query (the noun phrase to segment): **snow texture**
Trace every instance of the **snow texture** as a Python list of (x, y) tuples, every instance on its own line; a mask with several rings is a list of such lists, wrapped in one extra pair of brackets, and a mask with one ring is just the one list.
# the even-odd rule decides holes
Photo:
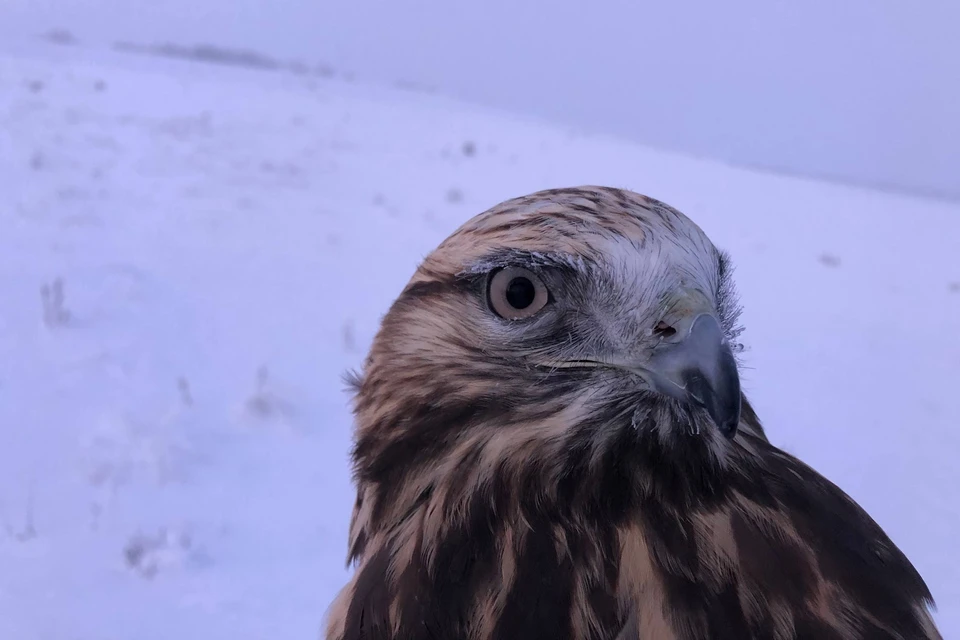
[(670, 154), (430, 96), (302, 74), (231, 68), (52, 45), (0, 59), (0, 638), (23, 640), (316, 639), (326, 607), (345, 579), (346, 528), (353, 500), (348, 461), (352, 420), (341, 374), (360, 365), (381, 316), (422, 257), (465, 219), (504, 199), (543, 188), (596, 183), (629, 188), (668, 202), (690, 215), (734, 260), (746, 327), (744, 384), (775, 442), (806, 460), (858, 499), (919, 567), (941, 605), (937, 616), (946, 638), (960, 635), (960, 557), (957, 552), (960, 428), (960, 206), (756, 173)]

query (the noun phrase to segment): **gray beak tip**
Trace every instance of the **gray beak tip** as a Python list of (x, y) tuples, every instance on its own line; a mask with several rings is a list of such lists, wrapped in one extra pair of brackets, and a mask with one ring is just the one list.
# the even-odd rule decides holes
[[(739, 380), (736, 374), (736, 366), (731, 357), (728, 366), (720, 365), (720, 369), (728, 369), (725, 373), (709, 378), (700, 370), (692, 370), (685, 373), (684, 378), (688, 394), (688, 400), (706, 410), (721, 434), (728, 438), (734, 438), (738, 428), (741, 410), (741, 402)], [(734, 373), (729, 373), (731, 366)]]
[(718, 429), (725, 438), (731, 439), (735, 437), (738, 430), (740, 414), (740, 407), (738, 402), (736, 410), (728, 413), (719, 413), (716, 415), (711, 415)]

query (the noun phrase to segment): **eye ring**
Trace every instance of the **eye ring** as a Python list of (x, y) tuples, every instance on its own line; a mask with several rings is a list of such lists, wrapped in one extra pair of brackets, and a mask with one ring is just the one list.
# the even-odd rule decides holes
[(521, 267), (507, 267), (493, 272), (489, 280), (487, 291), (488, 304), (493, 312), (500, 317), (507, 320), (520, 320), (532, 317), (544, 308), (549, 300), (549, 291), (538, 276), (531, 271)]

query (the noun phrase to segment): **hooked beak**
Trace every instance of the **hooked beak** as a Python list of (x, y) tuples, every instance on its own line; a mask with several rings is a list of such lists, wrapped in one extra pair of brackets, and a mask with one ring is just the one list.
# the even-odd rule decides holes
[(655, 389), (660, 393), (705, 409), (721, 433), (728, 438), (736, 436), (741, 410), (741, 391), (738, 370), (731, 348), (717, 319), (712, 311), (702, 311), (702, 305), (695, 305), (668, 322), (676, 332), (655, 347), (651, 359), (643, 369)]

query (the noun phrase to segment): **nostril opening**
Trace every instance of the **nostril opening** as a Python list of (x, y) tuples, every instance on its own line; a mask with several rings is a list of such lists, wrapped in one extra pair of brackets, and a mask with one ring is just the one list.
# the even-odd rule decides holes
[(668, 338), (674, 336), (677, 332), (675, 328), (662, 321), (660, 321), (654, 328), (654, 334), (662, 338)]

